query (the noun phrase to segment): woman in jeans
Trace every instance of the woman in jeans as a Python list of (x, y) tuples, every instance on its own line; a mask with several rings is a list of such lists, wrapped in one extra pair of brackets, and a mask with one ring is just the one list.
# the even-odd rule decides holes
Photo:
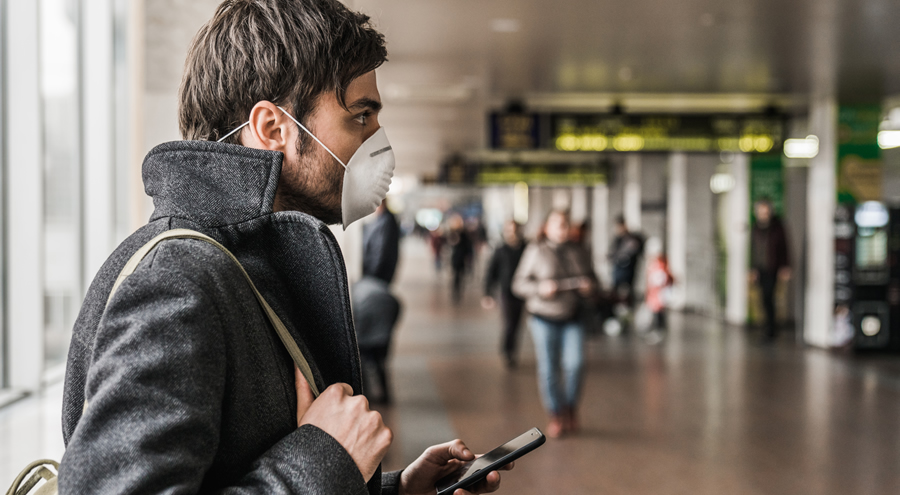
[(526, 248), (514, 277), (512, 289), (515, 294), (526, 300), (526, 309), (531, 314), (530, 327), (535, 345), (538, 369), (538, 381), (543, 403), (551, 417), (545, 433), (552, 438), (578, 430), (576, 409), (581, 387), (584, 358), (584, 326), (579, 315), (582, 302), (595, 292), (598, 284), (588, 254), (581, 245), (569, 242), (569, 218), (566, 212), (554, 211), (549, 214), (536, 242)]

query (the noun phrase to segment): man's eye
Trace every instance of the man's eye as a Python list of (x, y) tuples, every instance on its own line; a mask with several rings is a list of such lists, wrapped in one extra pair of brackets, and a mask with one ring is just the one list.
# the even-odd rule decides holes
[(368, 114), (370, 113), (363, 113), (355, 118), (354, 120), (358, 122), (359, 124), (364, 126), (367, 124), (367, 120), (370, 115)]

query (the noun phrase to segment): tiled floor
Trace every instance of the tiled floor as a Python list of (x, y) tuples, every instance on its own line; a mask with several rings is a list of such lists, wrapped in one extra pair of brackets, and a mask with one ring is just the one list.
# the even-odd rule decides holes
[[(672, 314), (669, 338), (655, 346), (636, 338), (595, 338), (590, 341), (582, 412), (583, 432), (575, 437), (552, 441), (521, 460), (513, 472), (504, 474), (502, 494), (900, 494), (900, 357), (878, 355), (856, 356), (796, 347), (787, 336), (773, 348), (749, 345), (744, 332), (698, 316)], [(398, 469), (413, 459), (428, 445), (460, 436), (476, 451), (488, 450), (532, 426), (544, 427), (546, 420), (538, 399), (531, 341), (523, 331), (521, 367), (510, 372), (504, 369), (498, 355), (499, 313), (479, 308), (480, 285), (473, 280), (460, 307), (450, 305), (449, 277), (435, 275), (423, 244), (411, 239), (404, 245), (404, 256), (395, 288), (405, 305), (392, 360), (395, 405), (380, 409), (395, 432), (395, 442), (385, 461), (386, 468)], [(39, 456), (59, 457), (62, 452), (59, 417), (61, 387), (55, 385), (41, 395), (0, 410), (0, 489), (10, 480), (20, 466)]]

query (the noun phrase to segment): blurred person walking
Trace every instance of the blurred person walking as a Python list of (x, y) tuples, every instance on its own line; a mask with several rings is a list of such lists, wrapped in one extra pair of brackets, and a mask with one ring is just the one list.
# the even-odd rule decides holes
[(760, 289), (765, 315), (765, 327), (761, 342), (766, 343), (774, 341), (777, 336), (777, 330), (775, 296), (778, 280), (786, 282), (790, 279), (791, 275), (787, 236), (782, 222), (774, 213), (770, 199), (764, 198), (757, 201), (754, 205), (755, 221), (751, 233), (751, 270), (749, 276), (751, 283), (757, 283)]
[(375, 211), (375, 220), (363, 227), (363, 278), (352, 286), (351, 298), (352, 308), (363, 374), (364, 394), (374, 403), (390, 404), (391, 396), (387, 375), (386, 364), (394, 327), (401, 311), (401, 303), (389, 289), (395, 274), (399, 256), (400, 229), (395, 217), (384, 200)]
[(609, 251), (609, 256), (612, 266), (613, 290), (616, 296), (622, 300), (629, 310), (633, 309), (635, 296), (634, 291), (634, 282), (636, 269), (640, 255), (643, 249), (643, 239), (637, 234), (629, 231), (623, 215), (617, 215), (615, 222), (616, 233)]
[(513, 279), (512, 292), (526, 300), (526, 309), (531, 314), (530, 327), (535, 346), (538, 372), (538, 382), (543, 404), (550, 417), (546, 432), (549, 437), (578, 431), (577, 408), (583, 377), (585, 330), (580, 312), (583, 303), (594, 295), (599, 285), (587, 254), (582, 246), (569, 242), (569, 218), (567, 212), (553, 211), (548, 215), (538, 239), (526, 248)]
[(390, 285), (395, 274), (399, 256), (400, 228), (394, 215), (387, 207), (385, 199), (376, 209), (374, 221), (365, 225), (363, 229), (363, 275), (375, 277)]
[(390, 348), (393, 332), (402, 307), (398, 299), (392, 294), (386, 281), (378, 277), (367, 275), (353, 285), (351, 302), (363, 374), (364, 394), (373, 403), (390, 404), (391, 396), (386, 363)]
[(512, 284), (513, 278), (525, 248), (525, 244), (521, 234), (521, 226), (512, 220), (505, 222), (503, 229), (503, 243), (496, 248), (490, 260), (485, 274), (484, 283), (485, 294), (482, 300), (482, 305), (487, 309), (493, 308), (497, 304), (494, 294), (499, 293), (500, 307), (503, 320), (503, 333), (501, 345), (501, 351), (507, 368), (515, 368), (517, 361), (517, 346), (519, 329), (524, 305), (524, 301), (512, 293)]
[(655, 343), (661, 341), (666, 331), (666, 309), (668, 301), (669, 289), (674, 282), (661, 241), (655, 237), (651, 237), (646, 243), (647, 264), (646, 269), (646, 286), (645, 303), (653, 316), (649, 336), (649, 340)]
[(449, 232), (447, 236), (447, 242), (451, 249), (451, 256), (450, 263), (453, 274), (452, 289), (452, 299), (454, 304), (461, 302), (463, 285), (465, 275), (473, 256), (473, 242), (465, 227), (465, 223), (462, 217), (458, 214), (454, 214), (448, 221)]
[(440, 227), (439, 227), (433, 231), (428, 231), (427, 236), (427, 241), (432, 253), (434, 262), (435, 272), (439, 274), (442, 268), (443, 249), (445, 242), (444, 236)]

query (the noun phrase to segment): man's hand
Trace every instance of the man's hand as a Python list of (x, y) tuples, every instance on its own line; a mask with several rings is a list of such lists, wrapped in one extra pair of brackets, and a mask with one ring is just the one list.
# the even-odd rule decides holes
[[(435, 485), (438, 480), (452, 473), (466, 462), (473, 460), (477, 457), (468, 449), (462, 441), (458, 439), (450, 442), (429, 447), (420, 457), (406, 468), (401, 474), (400, 495), (432, 495), (436, 493)], [(500, 474), (496, 471), (492, 471), (484, 480), (468, 491), (461, 489), (456, 490), (453, 495), (470, 495), (495, 492), (500, 486)], [(515, 465), (511, 463), (500, 470), (511, 470)]]
[(343, 383), (333, 384), (323, 391), (318, 398), (314, 399), (305, 379), (299, 370), (295, 370), (295, 383), (297, 391), (298, 404), (297, 409), (298, 427), (304, 424), (311, 424), (323, 430), (337, 440), (354, 460), (366, 482), (371, 479), (392, 441), (392, 432), (384, 423), (380, 414), (370, 410), (367, 399), (363, 396), (353, 396), (350, 385)]
[(538, 283), (538, 293), (540, 297), (545, 299), (549, 299), (555, 296), (558, 290), (558, 285), (556, 281), (550, 280), (544, 280)]

